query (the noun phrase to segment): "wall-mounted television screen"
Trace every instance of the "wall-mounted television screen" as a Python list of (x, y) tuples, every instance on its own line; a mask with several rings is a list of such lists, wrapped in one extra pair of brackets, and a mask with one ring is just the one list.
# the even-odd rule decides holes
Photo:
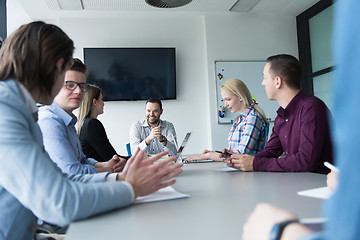
[(145, 100), (151, 97), (155, 97), (162, 100), (169, 99), (176, 99), (176, 76), (175, 53), (175, 48), (84, 48), (84, 61), (88, 71), (87, 82), (99, 86), (103, 92), (103, 99), (106, 101), (122, 101)]

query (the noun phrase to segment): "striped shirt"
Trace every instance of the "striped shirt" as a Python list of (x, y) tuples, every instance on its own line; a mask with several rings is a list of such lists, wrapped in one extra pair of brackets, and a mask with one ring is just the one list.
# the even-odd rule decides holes
[(254, 155), (261, 151), (264, 147), (265, 135), (265, 130), (266, 124), (262, 116), (252, 107), (249, 107), (245, 110), (234, 119), (234, 122), (228, 137), (228, 150), (244, 154)]

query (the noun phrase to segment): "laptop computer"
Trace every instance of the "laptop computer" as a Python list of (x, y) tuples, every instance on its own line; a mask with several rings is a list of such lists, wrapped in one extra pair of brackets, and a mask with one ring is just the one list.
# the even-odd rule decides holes
[(213, 162), (213, 160), (195, 160), (191, 161), (183, 160), (182, 161), (181, 154), (186, 144), (190, 137), (191, 133), (192, 132), (188, 132), (185, 137), (181, 145), (180, 146), (176, 156), (177, 156), (176, 160), (174, 162), (191, 163), (198, 163), (209, 162)]
[(185, 146), (189, 139), (191, 135), (191, 132), (189, 132), (185, 135), (184, 139), (181, 144), (178, 150), (176, 155), (176, 159), (175, 162), (180, 162), (182, 161), (181, 156), (182, 153)]

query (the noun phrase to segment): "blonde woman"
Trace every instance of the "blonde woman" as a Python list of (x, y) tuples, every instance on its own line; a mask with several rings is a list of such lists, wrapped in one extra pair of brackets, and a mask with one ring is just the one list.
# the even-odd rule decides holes
[[(85, 94), (84, 99), (78, 111), (78, 121), (76, 125), (77, 133), (79, 136), (82, 147), (82, 150), (87, 157), (96, 159), (98, 161), (105, 162), (112, 158), (117, 153), (109, 141), (104, 127), (102, 123), (97, 119), (98, 115), (102, 114), (104, 105), (102, 92), (100, 88), (93, 85), (89, 85), (89, 89)], [(119, 157), (127, 159), (130, 157), (124, 156)]]
[[(265, 130), (267, 124), (267, 120), (265, 115), (261, 108), (255, 105), (248, 88), (240, 79), (228, 79), (221, 87), (221, 95), (224, 101), (225, 106), (233, 113), (239, 112), (239, 114), (234, 120), (231, 130), (228, 137), (228, 145), (227, 150), (243, 154), (255, 155), (263, 149), (265, 145), (265, 134), (267, 134)], [(222, 161), (221, 154), (213, 151), (206, 150), (201, 154), (191, 156), (186, 159), (188, 161), (208, 159), (218, 161)]]

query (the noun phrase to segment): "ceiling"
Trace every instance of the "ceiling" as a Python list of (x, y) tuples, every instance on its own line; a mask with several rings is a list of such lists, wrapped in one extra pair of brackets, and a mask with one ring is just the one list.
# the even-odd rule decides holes
[[(17, 0), (27, 13), (31, 19), (43, 19), (76, 18), (88, 17), (91, 18), (114, 18), (126, 15), (152, 15), (169, 14), (174, 15), (193, 14), (197, 15), (218, 14), (241, 14), (238, 12), (229, 11), (238, 0), (193, 0), (186, 6), (170, 9), (160, 9), (150, 6), (143, 0), (30, 0)], [(296, 16), (319, 1), (320, 0), (239, 0), (239, 2), (249, 3), (258, 2), (250, 11), (242, 12), (242, 14), (256, 14), (279, 15), (285, 15)], [(82, 10), (62, 10), (58, 1), (72, 2), (76, 2), (85, 8)]]

